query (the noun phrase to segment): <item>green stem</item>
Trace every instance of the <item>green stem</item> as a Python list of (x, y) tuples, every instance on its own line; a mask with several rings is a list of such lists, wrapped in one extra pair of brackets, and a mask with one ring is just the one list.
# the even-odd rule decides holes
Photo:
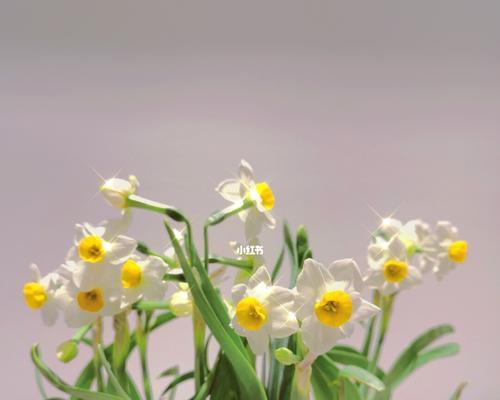
[(163, 254), (158, 253), (151, 250), (150, 249), (146, 244), (142, 242), (138, 242), (137, 249), (137, 251), (143, 254), (150, 256), (154, 256), (162, 259), (166, 264), (172, 268), (177, 268), (178, 266), (177, 262), (174, 259)]
[(209, 251), (208, 240), (208, 227), (216, 225), (222, 222), (226, 219), (241, 212), (242, 211), (252, 207), (256, 204), (251, 200), (246, 200), (241, 203), (235, 203), (225, 208), (210, 215), (210, 216), (205, 223), (204, 228), (204, 267), (208, 270)]
[(152, 400), (152, 391), (150, 379), (149, 374), (147, 356), (147, 345), (148, 323), (149, 319), (147, 316), (143, 327), (142, 320), (142, 316), (140, 310), (137, 313), (137, 319), (136, 338), (139, 350), (141, 366), (143, 381), (144, 392), (146, 400)]
[[(377, 319), (377, 316), (373, 316), (370, 321), (368, 330), (367, 331), (364, 342), (362, 354), (367, 357), (369, 356), (370, 349), (373, 336), (374, 327)], [(373, 303), (377, 306), (381, 305), (380, 304), (380, 294), (376, 289), (373, 293)]]
[(78, 343), (82, 340), (91, 329), (92, 328), (92, 324), (91, 324), (80, 327), (71, 339), (77, 343)]
[(234, 259), (225, 257), (210, 255), (208, 260), (209, 264), (218, 264), (236, 267), (244, 270), (249, 272), (252, 271), (254, 265), (251, 260), (243, 259)]
[(170, 307), (170, 302), (166, 300), (164, 301), (146, 301), (142, 300), (132, 306), (134, 309), (142, 311), (152, 311), (162, 309), (166, 309), (167, 311)]
[(98, 317), (93, 325), (94, 329), (93, 334), (94, 363), (95, 374), (97, 383), (97, 389), (100, 393), (104, 391), (104, 383), (102, 375), (101, 366), (101, 359), (99, 353), (99, 346), (102, 341), (102, 317)]
[(372, 361), (370, 365), (370, 371), (375, 372), (377, 367), (383, 345), (385, 339), (389, 324), (390, 319), (392, 312), (392, 308), (395, 295), (384, 297), (382, 299), (382, 318), (380, 323), (379, 332), (374, 355)]

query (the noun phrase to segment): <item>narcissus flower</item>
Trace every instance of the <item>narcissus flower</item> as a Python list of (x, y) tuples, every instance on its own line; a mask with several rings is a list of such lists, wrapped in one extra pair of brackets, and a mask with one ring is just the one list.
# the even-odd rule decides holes
[(115, 264), (121, 263), (124, 259), (128, 258), (135, 249), (137, 244), (136, 240), (123, 235), (129, 227), (131, 214), (128, 211), (122, 218), (103, 221), (97, 227), (87, 223), (75, 225), (76, 233), (75, 244), (68, 254), (68, 258), (77, 261), (81, 260), (87, 263), (94, 264), (104, 262)]
[(85, 288), (79, 287), (75, 284), (71, 271), (75, 270), (74, 266), (67, 267), (66, 271), (70, 273), (69, 278), (57, 293), (56, 298), (60, 307), (63, 311), (66, 323), (70, 327), (76, 328), (93, 322), (100, 316), (109, 316), (117, 314), (121, 311), (121, 298), (122, 292), (120, 287), (119, 272), (119, 268), (108, 265), (108, 268), (104, 270), (93, 270), (88, 274)]
[(421, 281), (421, 275), (418, 269), (409, 264), (407, 247), (397, 234), (391, 238), (386, 247), (379, 249), (381, 250), (377, 253), (372, 245), (369, 249), (368, 263), (370, 267), (364, 280), (368, 286), (378, 289), (382, 295), (386, 296), (394, 293), (401, 289), (405, 289)]
[(139, 183), (135, 176), (132, 175), (126, 180), (118, 178), (112, 178), (107, 180), (100, 186), (100, 190), (104, 197), (107, 202), (112, 206), (118, 208), (123, 209), (127, 207), (127, 200), (130, 195), (135, 194)]
[(273, 229), (276, 225), (276, 221), (270, 212), (273, 208), (275, 204), (275, 198), (272, 190), (267, 182), (255, 182), (254, 174), (252, 168), (248, 162), (241, 160), (239, 171), (239, 179), (228, 179), (222, 182), (217, 186), (216, 191), (225, 199), (236, 204), (242, 204), (246, 201), (252, 201), (255, 206), (240, 212), (239, 215), (241, 219), (245, 224), (245, 233), (248, 240), (253, 239), (261, 233), (263, 226)]
[(406, 246), (408, 257), (411, 258), (416, 252), (420, 252), (425, 241), (430, 234), (429, 225), (421, 220), (417, 219), (411, 220), (404, 224), (399, 220), (392, 218), (385, 218), (375, 233), (375, 235), (379, 240), (369, 248), (369, 252), (379, 253), (384, 250), (385, 245), (393, 236), (397, 235)]
[(62, 278), (56, 273), (50, 273), (42, 277), (38, 268), (35, 264), (31, 264), (30, 268), (31, 272), (31, 281), (25, 284), (23, 288), (23, 293), (25, 302), (28, 307), (35, 310), (40, 310), (42, 318), (45, 324), (51, 326), (56, 322), (58, 315), (58, 310), (56, 298), (56, 293), (62, 283)]
[(464, 240), (460, 240), (458, 236), (458, 229), (449, 222), (445, 221), (439, 221), (436, 226), (435, 232), (428, 240), (424, 246), (431, 256), (433, 264), (433, 271), (438, 279), (442, 279), (446, 274), (455, 268), (456, 264), (464, 263), (466, 261), (468, 254), (468, 243)]
[(354, 323), (368, 319), (380, 310), (379, 308), (363, 299), (360, 294), (363, 284), (359, 270), (355, 262), (351, 259), (346, 259), (335, 261), (327, 268), (313, 259), (306, 259), (303, 268), (297, 279), (296, 289), (297, 293), (294, 306), (298, 318), (301, 322), (302, 339), (312, 355), (317, 356), (328, 352), (338, 341), (351, 335), (354, 328)]
[(134, 258), (130, 258), (121, 265), (120, 279), (123, 296), (122, 300), (124, 305), (129, 305), (141, 299), (149, 301), (161, 300), (164, 296), (167, 288), (167, 283), (162, 279), (167, 271), (167, 265), (158, 257), (151, 256), (142, 261)]
[(272, 285), (270, 276), (265, 266), (261, 266), (250, 278), (247, 284), (239, 284), (233, 287), (232, 296), (234, 307), (234, 314), (231, 325), (240, 336), (246, 337), (252, 350), (256, 355), (264, 353), (268, 349), (269, 337), (282, 338), (290, 335), (298, 330), (298, 322), (292, 310), (294, 299), (294, 294), (292, 290)]

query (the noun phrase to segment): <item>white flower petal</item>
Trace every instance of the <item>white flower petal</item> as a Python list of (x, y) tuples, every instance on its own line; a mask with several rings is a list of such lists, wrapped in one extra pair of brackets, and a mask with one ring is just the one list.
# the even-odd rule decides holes
[(399, 260), (405, 260), (407, 252), (406, 247), (404, 243), (398, 236), (394, 236), (389, 242), (388, 245), (388, 249), (391, 255), (391, 257), (394, 257)]
[(33, 282), (40, 282), (41, 280), (41, 274), (39, 269), (37, 265), (33, 263), (31, 264), (30, 265), (30, 278), (32, 281)]
[(353, 259), (342, 259), (333, 262), (328, 268), (329, 271), (333, 277), (337, 281), (347, 281), (351, 282), (355, 290), (359, 292), (362, 291), (363, 283), (360, 271), (358, 266)]
[(291, 335), (298, 330), (298, 322), (295, 314), (291, 312), (289, 308), (283, 305), (274, 307), (270, 310), (271, 330), (271, 336), (277, 338), (283, 338)]
[(45, 325), (49, 326), (53, 326), (55, 323), (58, 317), (58, 312), (57, 303), (53, 298), (49, 298), (45, 303), (42, 308), (41, 311), (42, 319)]
[(242, 200), (240, 192), (240, 181), (233, 179), (228, 179), (221, 182), (215, 189), (224, 199), (234, 203), (238, 202)]
[(317, 355), (317, 356), (328, 352), (337, 342), (345, 337), (344, 332), (339, 329), (328, 327), (317, 320), (316, 317), (312, 315), (303, 320), (301, 329), (302, 333), (302, 338), (305, 344), (312, 354)]
[(369, 302), (363, 299), (362, 298), (359, 306), (352, 317), (353, 322), (354, 321), (360, 321), (369, 319), (373, 316), (380, 312), (380, 308)]
[(262, 283), (266, 286), (271, 286), (271, 278), (267, 269), (265, 266), (260, 266), (257, 270), (249, 279), (248, 283), (248, 287), (252, 289), (259, 285), (261, 283)]
[(246, 337), (252, 351), (255, 355), (259, 355), (264, 353), (267, 351), (269, 343), (269, 337), (266, 332), (262, 330), (253, 331), (249, 334)]
[(243, 159), (242, 159), (240, 163), (239, 170), (239, 177), (241, 181), (247, 184), (253, 183), (255, 181), (254, 177), (254, 173), (252, 168), (248, 162)]
[(129, 237), (119, 235), (110, 243), (111, 247), (109, 251), (109, 255), (106, 253), (106, 261), (117, 264), (126, 261), (132, 254), (135, 250), (137, 245), (137, 241)]
[(299, 293), (304, 296), (316, 299), (318, 293), (325, 292), (326, 282), (333, 280), (332, 276), (324, 266), (313, 259), (305, 259), (302, 270), (298, 276), (296, 286)]

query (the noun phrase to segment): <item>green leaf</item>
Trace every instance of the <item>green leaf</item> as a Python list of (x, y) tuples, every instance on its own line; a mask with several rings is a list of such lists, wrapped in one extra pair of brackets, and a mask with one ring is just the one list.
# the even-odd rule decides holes
[(367, 369), (369, 364), (369, 360), (364, 356), (360, 353), (356, 351), (345, 346), (336, 346), (325, 355), (333, 361), (341, 364), (348, 365), (355, 365), (364, 369)]
[(414, 361), (414, 360), (422, 350), (441, 337), (454, 331), (454, 328), (450, 325), (440, 325), (427, 331), (415, 339), (401, 354), (387, 373), (384, 380), (386, 387), (392, 389), (396, 382), (400, 381), (402, 377)]
[(161, 396), (164, 396), (169, 391), (174, 388), (179, 384), (190, 379), (194, 379), (194, 371), (191, 371), (180, 375), (173, 380), (166, 388), (162, 393)]
[(453, 394), (450, 400), (460, 400), (462, 393), (467, 384), (467, 382), (462, 382), (456, 389)]
[(349, 379), (340, 379), (340, 392), (339, 399), (342, 400), (362, 400), (362, 397), (356, 385), (352, 383)]
[(381, 391), (385, 389), (384, 383), (378, 378), (374, 375), (368, 371), (359, 367), (353, 365), (349, 365), (340, 370), (339, 374), (339, 378), (345, 378), (352, 379), (356, 381), (364, 384), (376, 390), (377, 391)]
[(432, 361), (443, 358), (452, 356), (458, 354), (460, 350), (459, 344), (455, 343), (450, 343), (441, 345), (424, 352), (422, 352), (415, 358), (412, 361), (408, 366), (406, 371), (398, 377), (398, 380), (394, 383), (392, 387), (394, 388), (396, 387), (411, 374), (416, 370), (426, 364)]
[(324, 370), (315, 362), (312, 367), (311, 381), (315, 400), (338, 400), (338, 387), (331, 384), (332, 380)]
[(300, 270), (303, 265), (304, 259), (311, 257), (312, 254), (309, 248), (308, 234), (305, 227), (302, 225), (297, 229), (296, 243), (298, 262), (298, 266)]
[(296, 246), (294, 245), (294, 241), (289, 227), (287, 222), (285, 220), (283, 228), (285, 244), (289, 252), (289, 256), (292, 264), (291, 277), (290, 287), (295, 286), (295, 282), (299, 272), (298, 258)]
[[(124, 398), (100, 392), (92, 392), (88, 390), (74, 387), (66, 383), (43, 363), (40, 357), (38, 346), (36, 343), (32, 348), (31, 353), (31, 357), (35, 365), (42, 375), (58, 389), (66, 393), (76, 397), (81, 400), (123, 400)], [(129, 399), (127, 396), (125, 399)]]
[(108, 361), (101, 346), (99, 346), (97, 350), (100, 359), (108, 375), (109, 379), (111, 383), (115, 389), (118, 395), (120, 395), (123, 399), (127, 400), (131, 400), (130, 398), (125, 391), (121, 386), (118, 380), (118, 379), (113, 372), (111, 366)]
[(285, 247), (282, 247), (282, 249), (280, 253), (272, 271), (271, 278), (273, 282), (275, 281), (278, 275), (282, 265), (284, 259)]
[(159, 378), (176, 375), (178, 375), (179, 371), (179, 367), (177, 365), (172, 367), (171, 367), (163, 371), (158, 377)]

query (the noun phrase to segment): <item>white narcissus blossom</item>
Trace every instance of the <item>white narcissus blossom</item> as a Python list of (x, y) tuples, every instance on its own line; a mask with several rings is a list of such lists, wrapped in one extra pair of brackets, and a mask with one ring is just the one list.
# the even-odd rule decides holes
[(424, 245), (424, 247), (430, 255), (432, 259), (432, 266), (433, 272), (438, 279), (442, 279), (447, 273), (454, 269), (457, 263), (465, 263), (468, 253), (468, 243), (463, 240), (459, 240), (457, 228), (447, 221), (438, 221), (434, 234), (428, 239)]
[(265, 266), (261, 266), (250, 278), (247, 284), (239, 284), (233, 287), (232, 296), (234, 307), (234, 316), (230, 324), (240, 336), (246, 337), (253, 352), (257, 355), (264, 353), (268, 348), (269, 338), (285, 338), (298, 330), (298, 323), (295, 315), (292, 311), (295, 296), (292, 290), (272, 285), (270, 276)]
[(68, 279), (57, 293), (56, 298), (64, 314), (66, 324), (70, 327), (77, 328), (93, 322), (100, 316), (111, 316), (121, 312), (121, 301), (122, 293), (120, 285), (120, 269), (114, 265), (106, 265), (107, 268), (97, 269), (91, 269), (87, 275), (86, 286), (84, 290), (75, 283), (75, 271), (80, 271), (82, 266), (69, 265), (64, 267), (65, 271), (65, 275)]
[(338, 341), (351, 335), (354, 328), (354, 322), (359, 322), (370, 318), (378, 312), (379, 308), (363, 299), (360, 294), (363, 284), (359, 270), (355, 262), (351, 259), (346, 259), (335, 261), (327, 268), (313, 259), (306, 259), (303, 268), (298, 277), (296, 289), (297, 293), (294, 307), (297, 317), (301, 322), (302, 339), (309, 350), (312, 358), (328, 352)]
[(126, 306), (132, 304), (140, 299), (148, 301), (155, 301), (163, 299), (167, 288), (167, 283), (162, 279), (167, 271), (167, 265), (158, 257), (150, 256), (145, 259), (141, 260), (134, 258), (129, 258), (121, 267), (120, 283), (121, 282), (123, 296), (122, 299), (122, 306)]
[(94, 226), (88, 223), (80, 224), (75, 224), (76, 236), (74, 245), (68, 254), (68, 259), (75, 261), (83, 261), (87, 263), (94, 264), (101, 262), (105, 262), (113, 264), (118, 264), (128, 257), (135, 249), (137, 244), (136, 240), (123, 235), (127, 230), (131, 221), (131, 212), (126, 212), (122, 218), (108, 220), (101, 222), (98, 226)]
[(273, 229), (276, 225), (276, 221), (270, 212), (273, 208), (275, 204), (275, 198), (273, 192), (267, 182), (255, 182), (254, 174), (252, 168), (248, 162), (241, 160), (239, 170), (239, 179), (226, 179), (217, 186), (216, 191), (225, 199), (236, 204), (242, 204), (246, 201), (253, 201), (255, 206), (240, 212), (239, 215), (241, 219), (245, 224), (245, 233), (248, 240), (253, 239), (261, 233), (263, 226)]
[(135, 176), (132, 175), (126, 180), (118, 178), (112, 178), (107, 180), (100, 186), (100, 190), (104, 197), (107, 202), (112, 206), (121, 209), (127, 208), (127, 200), (129, 196), (135, 194), (139, 183)]
[(368, 258), (369, 269), (364, 280), (367, 285), (378, 290), (382, 295), (386, 296), (394, 293), (401, 289), (405, 289), (421, 281), (421, 273), (417, 268), (409, 264), (407, 248), (404, 243), (399, 237), (399, 235), (395, 235), (389, 241), (386, 246), (377, 253), (371, 245)]
[(50, 273), (42, 277), (38, 268), (35, 264), (30, 264), (31, 276), (31, 281), (25, 284), (23, 288), (23, 293), (26, 305), (31, 309), (40, 310), (41, 312), (42, 319), (46, 325), (51, 326), (56, 322), (58, 315), (58, 305), (56, 299), (56, 294), (63, 282), (62, 278), (56, 273)]

